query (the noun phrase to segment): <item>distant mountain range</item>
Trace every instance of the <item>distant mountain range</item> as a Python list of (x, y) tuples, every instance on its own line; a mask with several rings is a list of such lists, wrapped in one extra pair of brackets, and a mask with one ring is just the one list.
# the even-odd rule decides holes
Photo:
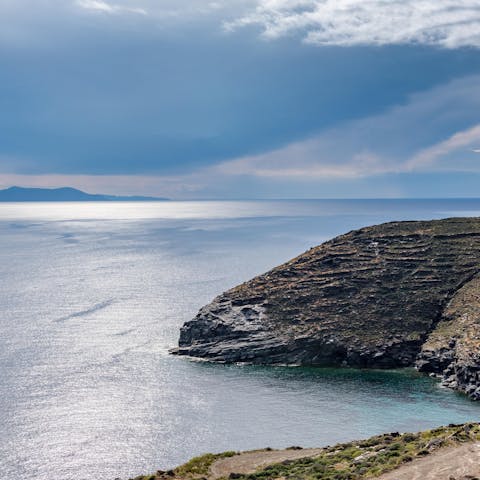
[(83, 201), (90, 202), (119, 201), (168, 201), (168, 198), (151, 197), (141, 196), (121, 196), (98, 194), (89, 194), (77, 189), (68, 187), (50, 189), (46, 188), (27, 188), (14, 186), (0, 191), (0, 202), (79, 202)]

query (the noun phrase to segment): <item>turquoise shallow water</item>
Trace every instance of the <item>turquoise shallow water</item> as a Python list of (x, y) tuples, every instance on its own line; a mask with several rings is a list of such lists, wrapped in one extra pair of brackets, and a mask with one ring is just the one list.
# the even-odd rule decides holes
[(335, 235), (360, 226), (395, 219), (438, 218), (455, 215), (479, 215), (480, 201), (474, 200), (401, 201), (174, 202), (157, 204), (0, 204), (0, 380), (0, 470), (2, 478), (91, 480), (130, 476), (172, 466), (202, 452), (265, 447), (318, 446), (389, 431), (416, 430), (449, 423), (480, 419), (480, 405), (439, 386), (437, 382), (412, 371), (363, 371), (342, 369), (268, 368), (204, 364), (170, 356), (167, 349), (176, 343), (179, 326), (221, 291), (262, 272)]

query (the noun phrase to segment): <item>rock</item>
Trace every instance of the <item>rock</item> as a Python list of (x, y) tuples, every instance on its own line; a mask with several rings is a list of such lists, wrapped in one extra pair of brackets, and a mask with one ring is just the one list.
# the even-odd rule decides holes
[[(477, 389), (470, 394), (470, 397), (474, 400), (480, 400), (480, 387), (477, 388)], [(456, 388), (457, 386), (453, 387), (451, 388)]]
[(480, 400), (480, 298), (480, 276), (476, 276), (454, 293), (441, 315), (441, 320), (430, 334), (422, 348), (417, 362), (420, 371), (433, 371), (443, 376), (443, 385), (462, 391), (475, 400)]
[(221, 362), (243, 362), (255, 364), (281, 364), (393, 368), (415, 365), (420, 371), (443, 376), (446, 385), (465, 391), (470, 384), (476, 387), (468, 393), (473, 396), (479, 384), (480, 361), (476, 353), (480, 336), (477, 313), (480, 306), (480, 218), (455, 218), (436, 221), (394, 222), (353, 231), (329, 241), (270, 271), (224, 293), (199, 311), (195, 319), (184, 324), (180, 333), (179, 345), (174, 353)]
[(356, 463), (361, 463), (368, 459), (376, 456), (380, 452), (374, 451), (370, 451), (361, 454), (354, 458), (353, 462)]
[(441, 439), (432, 439), (426, 446), (426, 448), (429, 450), (434, 450), (442, 446), (443, 444), (443, 440)]

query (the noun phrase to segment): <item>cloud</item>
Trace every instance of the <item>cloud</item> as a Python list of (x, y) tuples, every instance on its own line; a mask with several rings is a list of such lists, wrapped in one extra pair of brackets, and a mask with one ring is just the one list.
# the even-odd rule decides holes
[[(245, 4), (251, 6), (253, 0), (229, 0), (206, 1), (202, 0), (164, 0), (160, 2), (155, 0), (74, 0), (77, 7), (95, 12), (112, 14), (119, 13), (135, 13), (151, 17), (155, 19), (166, 19), (189, 20), (192, 18), (199, 18), (211, 15), (216, 16), (220, 15), (223, 18), (233, 11), (237, 14), (245, 10)], [(217, 18), (219, 27), (221, 24), (221, 20)]]
[(233, 159), (214, 167), (216, 172), (223, 175), (250, 176), (283, 179), (309, 180), (314, 178), (321, 179), (353, 179), (385, 174), (444, 171), (480, 172), (480, 162), (472, 150), (480, 144), (480, 126), (477, 113), (480, 108), (480, 76), (474, 75), (411, 96), (406, 104), (397, 106), (384, 113), (348, 122), (320, 133), (306, 140), (291, 143), (285, 147), (261, 154)]
[(143, 15), (147, 15), (147, 11), (143, 8), (134, 7), (115, 4), (109, 3), (105, 1), (99, 0), (77, 0), (76, 4), (80, 7), (89, 10), (108, 13), (134, 13)]
[(297, 34), (302, 36), (305, 42), (317, 45), (334, 45), (338, 46), (419, 44), (448, 48), (471, 47), (480, 48), (480, 4), (477, 0), (294, 0), (259, 0), (257, 7), (248, 14), (233, 21), (225, 23), (225, 28), (230, 31), (246, 26), (260, 26), (264, 37), (273, 39), (288, 35)]
[[(164, 195), (173, 198), (208, 198), (329, 196), (336, 197), (403, 196), (397, 181), (408, 190), (410, 183), (415, 184), (411, 194), (417, 196), (440, 196), (448, 191), (448, 182), (456, 177), (455, 195), (462, 195), (461, 183), (480, 176), (480, 160), (476, 151), (480, 143), (480, 124), (477, 119), (480, 106), (480, 75), (473, 75), (410, 96), (407, 102), (389, 109), (383, 113), (347, 122), (321, 132), (307, 139), (261, 154), (241, 157), (177, 174), (128, 175), (124, 174), (89, 175), (77, 174), (15, 174), (15, 166), (26, 159), (15, 157), (0, 156), (0, 188), (15, 184), (40, 187), (73, 186), (92, 193)], [(436, 190), (432, 178), (441, 178), (445, 186), (437, 185)], [(476, 191), (471, 185), (469, 192)]]
[[(480, 107), (480, 75), (471, 75), (409, 96), (405, 102), (388, 109), (382, 113), (340, 123), (306, 139), (256, 155), (242, 156), (211, 165), (193, 166), (176, 174), (158, 171), (148, 175), (138, 171), (132, 175), (123, 174), (83, 175), (78, 171), (63, 175), (20, 169), (19, 165), (29, 162), (29, 158), (0, 156), (0, 182), (5, 186), (16, 184), (35, 186), (59, 186), (70, 185), (92, 192), (132, 194), (139, 193), (177, 198), (218, 198), (302, 196), (367, 196), (375, 195), (388, 196), (389, 189), (397, 193), (393, 178), (428, 178), (433, 174), (444, 175), (449, 178), (463, 172), (467, 181), (480, 175), (480, 157), (472, 151), (480, 146), (480, 126), (478, 118)], [(388, 177), (389, 181), (382, 187), (376, 184)], [(428, 194), (441, 196), (444, 191), (432, 192)], [(412, 195), (419, 195), (419, 186)]]
[[(385, 159), (378, 156), (374, 153), (367, 150), (356, 153), (351, 152), (351, 160), (341, 161), (341, 155), (336, 155), (334, 147), (326, 137), (327, 133), (306, 141), (298, 142), (281, 149), (264, 154), (227, 161), (213, 168), (217, 173), (229, 176), (234, 175), (241, 176), (250, 175), (260, 177), (283, 179), (313, 179), (357, 178), (391, 171), (392, 167), (387, 165)], [(330, 132), (333, 136), (337, 136), (335, 132)]]
[[(480, 76), (472, 77), (446, 84), (449, 79), (480, 71), (478, 50), (461, 51), (436, 48), (299, 48), (298, 42), (261, 42), (247, 29), (236, 35), (219, 35), (218, 26), (226, 17), (239, 18), (247, 9), (255, 14), (270, 7), (269, 26), (283, 26), (277, 35), (300, 34), (306, 38), (321, 31), (328, 35), (335, 33), (328, 25), (322, 31), (318, 22), (300, 23), (319, 6), (330, 6), (332, 21), (343, 22), (339, 4), (348, 14), (357, 3), (360, 20), (367, 10), (379, 5), (378, 17), (366, 18), (364, 33), (388, 20), (384, 10), (397, 5), (396, 22), (413, 3), (370, 0), (359, 2), (278, 1), (230, 0), (54, 0), (0, 0), (0, 47), (3, 67), (0, 125), (5, 133), (0, 150), (0, 172), (35, 175), (45, 183), (53, 173), (71, 176), (56, 179), (57, 184), (99, 185), (95, 190), (127, 193), (131, 181), (132, 193), (140, 192), (178, 197), (219, 194), (243, 195), (243, 191), (261, 192), (267, 182), (276, 196), (289, 195), (288, 185), (350, 182), (375, 181), (381, 175), (427, 171), (477, 171), (479, 156), (470, 150), (480, 143), (467, 144), (468, 133), (479, 122)], [(412, 19), (411, 36), (417, 35), (419, 21), (438, 23), (438, 14)], [(393, 40), (406, 29), (402, 27), (383, 27)], [(408, 94), (443, 83), (443, 87), (412, 95)], [(21, 49), (5, 47), (1, 39), (12, 45), (19, 43), (27, 47)], [(457, 21), (453, 9), (445, 28), (451, 37), (449, 20)], [(292, 23), (279, 21), (290, 14)], [(463, 32), (470, 35), (467, 23)], [(148, 14), (131, 13), (137, 9)]]
[[(3, 28), (9, 30), (11, 21), (30, 24), (35, 24), (40, 16), (44, 15), (51, 22), (79, 17), (79, 11), (101, 14), (117, 15), (131, 13), (158, 21), (165, 20), (165, 25), (173, 21), (191, 23), (209, 21), (213, 29), (223, 26), (225, 30), (232, 31), (248, 26), (260, 27), (263, 36), (272, 39), (290, 35), (301, 36), (306, 43), (318, 45), (334, 45), (338, 46), (415, 44), (437, 46), (450, 49), (462, 47), (480, 47), (480, 5), (478, 0), (213, 0), (26, 0), (19, 1), (4, 0), (0, 4), (0, 22)], [(0, 31), (0, 39), (6, 34)], [(13, 18), (16, 13), (22, 18)]]
[[(447, 139), (425, 149), (421, 151), (414, 156), (406, 163), (406, 167), (412, 170), (434, 166), (437, 161), (459, 151), (478, 153), (478, 150), (471, 148), (480, 142), (480, 124), (476, 125), (463, 131), (455, 133)], [(455, 165), (451, 167), (455, 170)]]

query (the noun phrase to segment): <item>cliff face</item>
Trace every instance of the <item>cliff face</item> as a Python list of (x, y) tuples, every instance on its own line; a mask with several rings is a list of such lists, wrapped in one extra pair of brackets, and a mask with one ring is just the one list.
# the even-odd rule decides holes
[(224, 362), (248, 362), (262, 364), (340, 365), (362, 367), (389, 367), (412, 366), (418, 360), (419, 369), (445, 375), (445, 382), (456, 388), (478, 376), (475, 365), (480, 365), (476, 340), (480, 310), (480, 280), (475, 277), (480, 271), (480, 218), (456, 218), (438, 221), (396, 222), (365, 228), (335, 238), (270, 271), (224, 293), (202, 309), (194, 319), (182, 326), (178, 348), (175, 353)]
[(435, 329), (429, 336), (423, 346), (417, 360), (417, 366), (420, 371), (437, 373), (442, 376), (444, 385), (464, 392), (476, 400), (480, 400), (480, 276), (477, 276), (457, 291), (453, 296), (443, 313), (441, 320)]

